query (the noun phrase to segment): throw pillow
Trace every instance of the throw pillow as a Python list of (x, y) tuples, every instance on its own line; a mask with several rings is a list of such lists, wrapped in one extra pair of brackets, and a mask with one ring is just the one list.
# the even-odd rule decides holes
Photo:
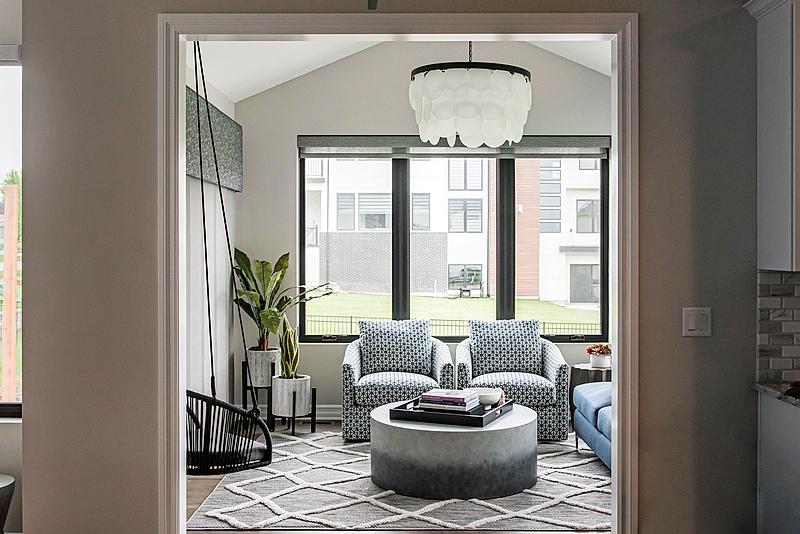
[(426, 319), (413, 319), (400, 321), (386, 320), (359, 320), (359, 326), (361, 346), (362, 374), (368, 374), (378, 372), (406, 372), (430, 375), (431, 371), (432, 347), (432, 341), (430, 333), (430, 321)]
[(470, 349), (472, 361), (472, 371), (473, 377), (489, 373), (500, 372), (524, 372), (542, 375), (541, 339), (539, 333), (539, 321), (535, 318), (525, 320), (501, 320), (493, 321), (469, 320)]

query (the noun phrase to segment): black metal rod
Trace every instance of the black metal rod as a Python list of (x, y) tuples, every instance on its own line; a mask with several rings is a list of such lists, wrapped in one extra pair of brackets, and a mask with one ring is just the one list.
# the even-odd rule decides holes
[(316, 415), (317, 393), (317, 388), (313, 386), (312, 391), (312, 400), (311, 423), (311, 431), (313, 434), (316, 430)]
[[(298, 219), (299, 223), (298, 234), (300, 236), (299, 251), (299, 260), (298, 264), (299, 284), (305, 288), (306, 286), (306, 249), (307, 245), (306, 240), (306, 196), (305, 192), (306, 186), (306, 158), (300, 158), (298, 172)], [(299, 301), (298, 334), (299, 338), (303, 340), (305, 336), (305, 319), (306, 311), (305, 300)]]
[(392, 304), (392, 318), (396, 320), (408, 319), (410, 314), (410, 225), (409, 160), (396, 158), (392, 160)]
[(418, 74), (425, 73), (436, 70), (463, 69), (473, 69), (500, 70), (523, 75), (527, 80), (531, 80), (531, 72), (523, 68), (511, 65), (487, 62), (444, 62), (421, 66), (412, 70), (411, 75), (412, 80)]
[(496, 229), (497, 235), (496, 244), (496, 319), (513, 319), (515, 311), (515, 195), (515, 159), (496, 159), (497, 175), (497, 208)]

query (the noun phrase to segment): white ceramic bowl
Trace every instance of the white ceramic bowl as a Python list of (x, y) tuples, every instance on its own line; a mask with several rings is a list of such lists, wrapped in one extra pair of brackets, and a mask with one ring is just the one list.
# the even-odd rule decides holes
[(486, 405), (490, 405), (494, 404), (498, 402), (500, 398), (502, 393), (502, 389), (498, 388), (467, 388), (466, 391), (472, 391), (478, 394), (480, 404)]

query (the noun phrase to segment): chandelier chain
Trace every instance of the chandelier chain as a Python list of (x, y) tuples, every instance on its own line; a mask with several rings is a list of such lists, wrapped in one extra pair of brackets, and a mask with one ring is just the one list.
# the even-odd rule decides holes
[(473, 54), (472, 45), (472, 41), (469, 41), (469, 62), (472, 62), (473, 60)]

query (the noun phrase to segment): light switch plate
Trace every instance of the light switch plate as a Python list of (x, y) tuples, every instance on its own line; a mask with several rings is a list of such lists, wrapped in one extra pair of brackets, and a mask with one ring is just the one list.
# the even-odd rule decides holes
[(682, 309), (682, 337), (712, 336), (712, 312), (710, 307), (687, 307)]

